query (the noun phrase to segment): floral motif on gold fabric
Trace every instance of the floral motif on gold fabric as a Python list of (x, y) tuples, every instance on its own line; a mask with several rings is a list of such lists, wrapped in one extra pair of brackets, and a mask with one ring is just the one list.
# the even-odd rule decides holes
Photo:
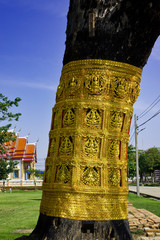
[(71, 167), (68, 165), (64, 164), (60, 164), (57, 168), (56, 178), (56, 182), (58, 183), (62, 183), (65, 184), (69, 182), (71, 177)]
[(108, 174), (109, 178), (108, 182), (109, 180), (109, 185), (115, 187), (121, 186), (120, 185), (120, 179), (121, 181), (120, 170), (118, 169), (109, 169), (109, 173)]
[(127, 82), (125, 78), (115, 78), (115, 87), (114, 92), (116, 97), (120, 98), (124, 98), (126, 96), (127, 90)]
[(51, 155), (53, 155), (55, 151), (56, 139), (54, 137), (52, 140), (51, 138), (51, 143), (49, 151), (50, 156)]
[(119, 143), (121, 143), (117, 140), (112, 140), (110, 141), (109, 150), (109, 155), (111, 158), (115, 158), (119, 157), (120, 152), (120, 148)]
[(99, 143), (98, 138), (96, 138), (88, 137), (88, 138), (85, 143), (84, 146), (84, 151), (86, 155), (94, 155), (98, 154), (99, 150)]
[(68, 109), (66, 113), (64, 115), (63, 122), (63, 126), (66, 127), (74, 124), (75, 122), (75, 114), (73, 110), (74, 109)]
[(122, 116), (123, 113), (118, 112), (115, 111), (111, 112), (110, 125), (110, 127), (111, 129), (121, 131), (123, 122), (123, 114)]
[(64, 137), (61, 144), (60, 149), (60, 154), (65, 154), (69, 155), (72, 154), (73, 150), (73, 146), (72, 139), (71, 137)]
[(99, 184), (99, 169), (96, 167), (85, 167), (82, 174), (82, 180), (83, 184), (90, 186), (98, 186)]
[(89, 109), (87, 112), (85, 119), (85, 124), (89, 127), (100, 127), (101, 125), (102, 117), (101, 119), (100, 111), (97, 109)]
[(51, 176), (52, 178), (51, 174), (51, 170), (52, 168), (48, 166), (47, 165), (45, 172), (45, 183), (50, 183), (51, 181)]
[(80, 86), (80, 84), (79, 84), (77, 79), (74, 77), (72, 77), (69, 81), (68, 85), (69, 89), (69, 93), (71, 93), (71, 94), (77, 90)]
[(88, 89), (91, 94), (101, 94), (104, 89), (104, 83), (103, 76), (101, 75), (96, 74), (98, 75), (93, 75), (87, 79), (86, 84), (87, 89)]

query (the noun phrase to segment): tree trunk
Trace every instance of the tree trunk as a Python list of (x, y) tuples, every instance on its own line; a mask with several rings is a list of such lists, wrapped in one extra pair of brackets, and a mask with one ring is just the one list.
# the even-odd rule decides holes
[[(143, 1), (135, 0), (134, 1), (128, 0), (88, 0), (90, 1), (82, 0), (71, 0), (68, 16), (66, 48), (64, 59), (64, 64), (74, 60), (85, 59), (104, 59), (127, 63), (142, 68), (146, 63), (155, 42), (160, 33), (160, 26), (159, 28), (160, 18), (159, 14), (160, 10), (160, 2), (157, 0), (153, 1), (147, 0)], [(89, 21), (91, 26), (89, 28)]]
[[(160, 33), (160, 4), (159, 0), (151, 1), (147, 0), (143, 1), (135, 0), (70, 0), (70, 4), (68, 16), (66, 47), (63, 61), (64, 65), (76, 60), (97, 59), (109, 60), (124, 63), (130, 64), (142, 69), (146, 63), (155, 42)], [(40, 213), (39, 219), (36, 227), (32, 234), (28, 237), (23, 237), (18, 239), (40, 240), (47, 239), (47, 240), (74, 239), (80, 240), (81, 239), (112, 239), (129, 240), (132, 238), (129, 228), (128, 220), (123, 218), (115, 220), (101, 221), (92, 219), (88, 220), (73, 220), (63, 217), (57, 217)], [(57, 102), (61, 98), (62, 90), (60, 85), (57, 92)], [(62, 166), (56, 171), (69, 171), (69, 167)], [(95, 167), (94, 174), (98, 171)], [(68, 181), (63, 179), (63, 182)]]

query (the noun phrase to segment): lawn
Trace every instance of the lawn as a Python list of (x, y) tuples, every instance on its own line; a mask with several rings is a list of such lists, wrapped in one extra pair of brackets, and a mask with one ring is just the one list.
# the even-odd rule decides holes
[[(37, 190), (35, 191), (15, 191), (11, 193), (8, 192), (4, 193), (0, 193), (0, 217), (1, 221), (0, 228), (0, 240), (14, 240), (14, 239), (23, 235), (27, 235), (28, 234), (20, 233), (14, 233), (15, 230), (19, 229), (23, 230), (24, 229), (34, 229), (35, 225), (36, 225), (39, 213), (40, 201), (42, 193), (42, 191)], [(142, 197), (139, 198), (135, 195), (137, 194), (133, 194), (129, 193), (128, 200), (137, 208), (142, 208), (152, 212), (157, 215), (160, 216), (160, 202), (155, 200), (149, 199)]]
[(135, 207), (139, 209), (145, 209), (151, 212), (160, 217), (160, 201), (148, 198), (142, 197), (143, 196), (137, 197), (137, 195), (136, 194), (130, 193), (128, 196), (128, 201), (132, 203), (134, 207)]
[(39, 213), (40, 201), (42, 193), (42, 191), (37, 190), (35, 191), (15, 191), (11, 193), (8, 192), (4, 193), (0, 193), (0, 217), (1, 221), (0, 228), (0, 240), (12, 240), (25, 234), (21, 233), (13, 233), (15, 230), (20, 229), (33, 229), (36, 225)]

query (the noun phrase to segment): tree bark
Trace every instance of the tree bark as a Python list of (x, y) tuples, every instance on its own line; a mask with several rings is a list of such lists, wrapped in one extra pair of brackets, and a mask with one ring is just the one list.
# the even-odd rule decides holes
[[(155, 42), (160, 33), (160, 3), (158, 0), (152, 1), (148, 0), (142, 1), (136, 0), (132, 1), (122, 0), (92, 0), (88, 1), (84, 0), (71, 0), (68, 16), (66, 48), (64, 59), (64, 65), (70, 61), (82, 59), (104, 59), (123, 62), (142, 68), (143, 68), (146, 63)], [(93, 12), (94, 18), (93, 29), (89, 29), (89, 17)], [(93, 34), (90, 35), (89, 31), (93, 31)]]
[[(147, 0), (142, 1), (136, 0), (70, 0), (70, 5), (68, 15), (68, 21), (66, 35), (66, 48), (63, 61), (64, 65), (74, 60), (91, 59), (101, 59), (127, 63), (138, 67), (143, 68), (146, 63), (155, 42), (160, 33), (160, 1), (158, 0), (153, 1)], [(130, 240), (132, 237), (129, 228), (128, 220), (98, 221), (80, 221), (54, 217), (49, 217), (41, 213), (36, 227), (32, 234), (28, 237), (22, 237), (17, 239), (43, 240), (44, 239), (50, 240), (71, 239), (77, 240), (84, 239), (111, 239), (113, 238), (121, 240)]]

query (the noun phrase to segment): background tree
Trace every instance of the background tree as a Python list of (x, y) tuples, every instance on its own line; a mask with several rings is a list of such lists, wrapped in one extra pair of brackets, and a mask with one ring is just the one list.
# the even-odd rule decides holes
[(153, 173), (155, 169), (156, 170), (160, 170), (160, 150), (159, 152), (158, 148), (154, 147), (152, 148), (151, 148), (146, 151), (145, 152), (147, 167), (147, 169), (149, 173)]
[[(70, 5), (68, 15), (66, 47), (63, 63), (66, 64), (73, 60), (92, 59), (100, 59), (124, 62), (138, 67), (143, 68), (146, 63), (155, 42), (160, 33), (160, 1), (158, 0), (153, 1), (147, 0), (143, 1), (135, 0), (70, 0)], [(80, 239), (81, 225), (82, 227), (83, 222), (69, 219), (50, 217), (42, 214), (40, 214), (36, 228), (28, 239), (63, 239), (68, 238), (68, 234), (72, 234), (72, 239)], [(107, 231), (106, 225), (112, 226), (120, 237), (120, 239), (131, 239), (131, 238), (126, 231), (128, 224), (126, 220), (119, 220), (115, 221), (105, 222), (100, 223), (100, 228), (95, 231)], [(109, 233), (104, 235), (109, 239)], [(94, 225), (98, 224), (95, 220)], [(53, 220), (55, 224), (53, 226)]]
[(6, 180), (8, 177), (9, 173), (13, 172), (13, 170), (17, 164), (18, 163), (14, 161), (13, 163), (13, 161), (1, 160), (0, 161), (0, 180)]
[(127, 158), (128, 170), (128, 177), (132, 179), (133, 179), (136, 174), (136, 152), (135, 147), (132, 146), (134, 145), (129, 145), (128, 148)]
[(37, 169), (28, 169), (28, 174), (33, 176), (39, 179), (43, 179), (44, 171)]
[(148, 167), (147, 164), (146, 159), (146, 155), (145, 151), (141, 151), (141, 153), (139, 155), (139, 168), (140, 172), (139, 170), (140, 176), (140, 182), (143, 182), (143, 180), (147, 172)]
[(141, 152), (139, 156), (139, 162), (140, 172), (141, 182), (145, 176), (148, 174), (151, 176), (152, 176), (152, 181), (154, 181), (154, 171), (156, 170), (160, 170), (160, 152), (158, 148), (154, 147), (152, 148), (147, 149), (149, 150), (143, 151)]
[[(22, 113), (17, 113), (13, 114), (13, 113), (9, 111), (11, 107), (15, 106), (18, 107), (18, 104), (21, 99), (17, 97), (13, 101), (9, 99), (0, 93), (0, 122), (5, 121), (5, 122), (9, 122), (14, 121), (12, 120), (18, 121), (19, 117), (21, 114)], [(0, 126), (0, 154), (6, 151), (5, 146), (4, 148), (4, 143), (9, 141), (10, 140), (14, 141), (15, 139), (15, 135), (13, 133), (9, 132), (8, 131), (11, 126), (11, 123), (9, 123), (3, 126)]]
[(9, 128), (11, 127), (11, 123), (10, 122), (14, 120), (17, 121), (18, 121), (19, 117), (21, 114), (22, 113), (15, 113), (15, 114), (9, 111), (11, 107), (12, 108), (14, 106), (18, 107), (18, 105), (21, 100), (19, 97), (18, 99), (18, 97), (13, 100), (10, 100), (2, 94), (0, 92), (0, 122), (6, 123), (6, 125), (0, 126), (0, 180), (4, 180), (7, 179), (9, 173), (13, 172), (14, 167), (18, 164), (17, 163), (9, 160), (8, 158), (7, 160), (7, 148), (5, 147), (5, 143), (12, 141), (14, 142), (16, 140), (16, 136), (15, 133), (11, 132), (8, 132)]

